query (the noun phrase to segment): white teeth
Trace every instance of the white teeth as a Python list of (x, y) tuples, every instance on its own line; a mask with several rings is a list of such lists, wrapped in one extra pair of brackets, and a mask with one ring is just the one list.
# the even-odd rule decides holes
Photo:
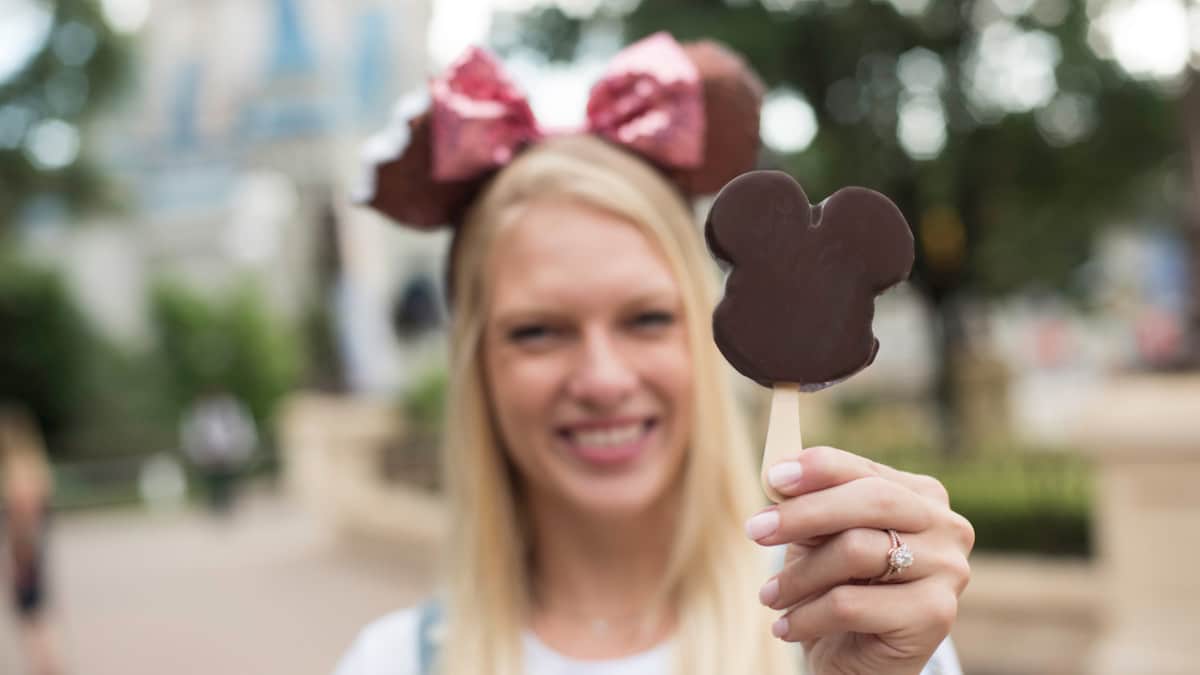
[(575, 431), (571, 434), (573, 442), (577, 445), (592, 447), (613, 447), (627, 444), (637, 439), (642, 432), (642, 424), (633, 424), (624, 427), (600, 430), (582, 431)]

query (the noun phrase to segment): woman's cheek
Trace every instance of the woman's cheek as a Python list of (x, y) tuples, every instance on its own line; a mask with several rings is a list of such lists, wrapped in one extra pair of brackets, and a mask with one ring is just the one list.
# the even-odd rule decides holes
[(690, 388), (692, 374), (690, 353), (685, 343), (681, 340), (664, 344), (652, 354), (648, 360), (648, 369), (653, 374), (652, 378), (673, 390), (686, 390)]
[(535, 357), (527, 356), (519, 361), (511, 364), (507, 376), (508, 389), (500, 393), (508, 398), (508, 403), (518, 409), (521, 416), (528, 420), (546, 416), (548, 424), (558, 395), (563, 389), (562, 384), (566, 376), (561, 360), (553, 356), (540, 355)]

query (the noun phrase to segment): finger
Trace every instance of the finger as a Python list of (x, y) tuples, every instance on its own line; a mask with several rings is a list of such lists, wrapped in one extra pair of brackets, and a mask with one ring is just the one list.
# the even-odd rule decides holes
[(957, 614), (958, 601), (955, 592), (945, 584), (931, 578), (916, 583), (892, 585), (843, 585), (835, 587), (810, 602), (799, 605), (784, 615), (772, 627), (773, 634), (787, 641), (810, 641), (827, 636), (845, 633), (861, 633), (878, 636), (894, 648), (917, 654), (926, 649), (932, 650), (948, 634)]
[(824, 489), (869, 476), (878, 476), (902, 485), (915, 492), (942, 504), (949, 504), (948, 494), (940, 481), (930, 476), (903, 471), (839, 449), (825, 446), (816, 446), (800, 451), (796, 456), (776, 464), (767, 470), (767, 478), (772, 487), (785, 496), (794, 496)]
[[(759, 597), (762, 604), (775, 609), (783, 609), (824, 593), (835, 586), (879, 578), (888, 571), (892, 542), (885, 530), (856, 528), (836, 534), (819, 546), (808, 549), (794, 558), (762, 587)], [(890, 579), (890, 581), (914, 582), (934, 573), (942, 566), (936, 542), (919, 534), (904, 538), (913, 551), (922, 551), (921, 556), (914, 556), (912, 565)]]
[(824, 537), (855, 528), (895, 529), (900, 532), (921, 532), (932, 526), (936, 507), (927, 500), (897, 483), (877, 476), (865, 478), (788, 499), (755, 515), (746, 522), (748, 537), (763, 545), (790, 543), (805, 545), (819, 545)]

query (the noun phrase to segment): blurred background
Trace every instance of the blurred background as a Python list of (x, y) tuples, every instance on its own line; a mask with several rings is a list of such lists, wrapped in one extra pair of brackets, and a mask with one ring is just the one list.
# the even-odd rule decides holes
[[(941, 478), (978, 533), (975, 572), (954, 636), (970, 673), (1200, 673), (1200, 579), (1191, 565), (1200, 551), (1200, 291), (1200, 2), (1191, 0), (428, 0), (0, 0), (0, 403), (26, 413), (25, 444), (45, 451), (52, 474), (47, 633), (68, 672), (92, 675), (173, 672), (326, 673), (364, 622), (421, 598), (431, 582), (440, 515), (436, 452), (444, 374), (441, 281), (446, 235), (408, 233), (351, 204), (362, 177), (360, 148), (391, 116), (394, 103), (474, 43), (493, 47), (528, 93), (543, 125), (582, 121), (588, 88), (622, 45), (663, 28), (682, 40), (716, 38), (745, 55), (769, 87), (762, 120), (763, 166), (790, 170), (815, 200), (848, 183), (876, 188), (897, 201), (915, 231), (918, 255), (913, 281), (880, 298), (875, 321), (883, 348), (873, 368), (804, 402), (805, 442), (832, 444)], [(25, 673), (21, 621), (0, 612), (0, 673)], [(763, 394), (745, 386), (750, 413), (762, 414)]]

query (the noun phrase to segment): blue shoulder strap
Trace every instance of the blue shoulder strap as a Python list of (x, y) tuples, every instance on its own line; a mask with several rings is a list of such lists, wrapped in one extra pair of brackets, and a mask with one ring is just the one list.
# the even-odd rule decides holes
[(420, 608), (419, 612), (417, 637), (418, 643), (418, 663), (420, 675), (432, 675), (440, 644), (440, 636), (435, 633), (440, 628), (443, 612), (442, 604), (439, 599), (433, 598), (424, 603)]

